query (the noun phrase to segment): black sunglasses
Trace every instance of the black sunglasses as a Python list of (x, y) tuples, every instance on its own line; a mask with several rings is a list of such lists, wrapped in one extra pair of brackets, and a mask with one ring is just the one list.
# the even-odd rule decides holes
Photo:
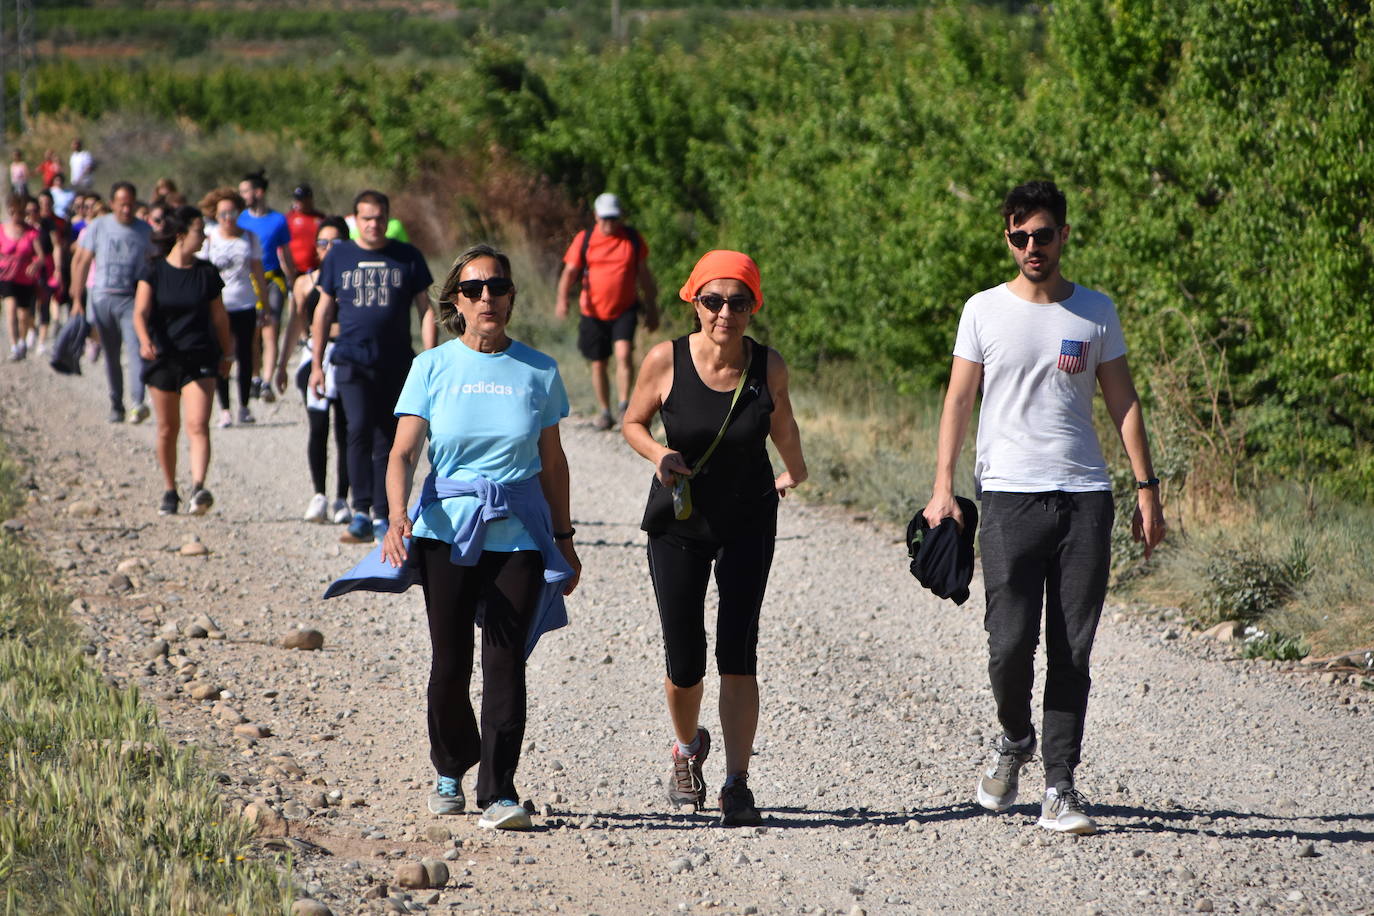
[(500, 297), (509, 294), (513, 289), (513, 283), (509, 278), (501, 277), (494, 277), (484, 280), (478, 279), (463, 281), (457, 284), (457, 288), (460, 294), (470, 300), (479, 300), (484, 286), (488, 289), (493, 297)]
[(1006, 236), (1010, 244), (1017, 249), (1025, 249), (1032, 238), (1038, 246), (1045, 246), (1051, 243), (1059, 233), (1059, 227), (1043, 227), (1031, 232), (1020, 230), (1007, 232)]
[(329, 248), (343, 243), (344, 239), (342, 238), (335, 238), (333, 239), (317, 239), (315, 243), (315, 247), (320, 248)]
[(726, 297), (717, 294), (705, 294), (696, 296), (694, 300), (712, 313), (716, 313), (727, 306), (732, 313), (741, 314), (751, 311), (754, 305), (754, 299), (751, 295), (739, 294)]

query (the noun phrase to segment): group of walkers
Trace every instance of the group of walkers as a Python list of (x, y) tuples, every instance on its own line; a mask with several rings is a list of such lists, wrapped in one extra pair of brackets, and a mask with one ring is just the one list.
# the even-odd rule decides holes
[[(113, 419), (123, 419), (120, 343), (130, 347), (130, 386), (138, 412), (144, 384), (151, 388), (166, 489), (161, 511), (177, 512), (176, 443), (181, 422), (191, 442), (190, 511), (206, 512), (212, 388), (226, 411), (228, 367), (238, 363), (239, 422), (252, 422), (247, 406), (256, 386), (264, 399), (286, 391), (288, 358), (302, 337), (309, 341), (297, 374), (310, 418), (308, 455), (315, 492), (305, 518), (347, 523), (344, 540), (375, 545), (369, 558), (336, 585), (398, 591), (417, 581), (423, 589), (432, 649), (427, 709), (430, 755), (437, 777), (426, 808), (439, 816), (465, 812), (463, 777), (475, 765), (479, 826), (511, 830), (532, 826), (515, 783), (526, 722), (525, 660), (543, 634), (568, 622), (564, 601), (583, 576), (572, 512), (579, 469), (569, 466), (558, 429), (571, 408), (556, 361), (508, 336), (519, 289), (508, 256), (488, 245), (474, 245), (455, 259), (431, 303), (432, 276), (420, 251), (398, 238), (387, 195), (368, 189), (355, 196), (350, 220), (315, 214), (303, 185), (290, 222), (265, 210), (266, 179), (259, 174), (206, 195), (199, 207), (165, 205), (155, 227), (135, 218), (133, 186), (114, 185), (110, 213), (93, 221), (79, 238), (72, 272), (74, 312), (85, 310), (84, 277), (96, 265), (89, 304), (107, 360)], [(973, 490), (983, 504), (981, 536), (991, 683), (1002, 733), (972, 792), (980, 806), (1005, 812), (1018, 796), (1020, 772), (1041, 751), (1046, 779), (1038, 825), (1053, 831), (1090, 834), (1097, 828), (1076, 785), (1090, 681), (1089, 658), (1107, 587), (1114, 504), (1090, 406), (1099, 386), (1139, 484), (1132, 531), (1149, 553), (1165, 536), (1159, 489), (1115, 307), (1108, 297), (1065, 280), (1059, 264), (1069, 233), (1064, 195), (1049, 181), (1014, 187), (1002, 206), (1002, 235), (1017, 270), (1012, 280), (970, 297), (961, 316), (937, 447), (938, 467), (924, 522), (966, 526), (953, 478), (974, 403), (982, 393)], [(651, 330), (660, 318), (644, 240), (623, 221), (620, 201), (607, 193), (594, 202), (596, 221), (569, 245), (554, 308), (563, 317), (574, 285), (582, 285), (578, 346), (591, 365), (601, 430), (619, 423), (625, 442), (653, 468), (641, 526), (664, 639), (665, 695), (670, 729), (668, 803), (705, 808), (712, 736), (701, 720), (708, 647), (704, 621), (709, 579), (717, 581), (716, 662), (723, 750), (718, 821), (728, 827), (762, 822), (748, 777), (760, 712), (757, 646), (782, 497), (808, 479), (783, 356), (748, 334), (765, 300), (761, 268), (744, 252), (712, 249), (700, 258), (678, 292), (694, 329), (649, 349), (632, 384), (631, 344), (640, 312)], [(1034, 660), (1043, 617), (1048, 664), (1040, 735), (1031, 710)], [(481, 627), (482, 705), (480, 726), (470, 702), (474, 626)], [(324, 494), (330, 418), (342, 453), (333, 501)], [(607, 362), (615, 355), (619, 403), (612, 413)], [(430, 472), (417, 489), (412, 477), (426, 448)], [(284, 336), (275, 334), (290, 301), (295, 302)], [(770, 439), (784, 467), (776, 474), (766, 446)], [(412, 351), (412, 315), (425, 352)], [(663, 442), (650, 428), (662, 419)]]

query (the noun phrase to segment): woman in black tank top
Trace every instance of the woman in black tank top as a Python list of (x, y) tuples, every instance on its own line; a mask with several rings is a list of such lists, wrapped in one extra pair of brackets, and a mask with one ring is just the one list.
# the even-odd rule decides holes
[[(698, 724), (706, 666), (705, 597), (713, 566), (719, 594), (716, 657), (720, 676), (720, 716), (725, 745), (725, 782), (719, 797), (722, 826), (749, 825), (762, 822), (746, 779), (759, 712), (756, 650), (760, 610), (773, 555), (778, 499), (808, 476), (787, 387), (787, 368), (780, 355), (745, 335), (752, 315), (763, 303), (758, 267), (745, 254), (712, 250), (701, 259), (678, 295), (693, 306), (699, 329), (690, 335), (656, 345), (646, 356), (621, 427), (628, 443), (656, 467), (644, 527), (649, 534), (648, 559), (663, 628), (667, 666), (665, 690), (675, 736), (668, 796), (671, 804), (704, 807), (707, 792), (702, 768), (710, 748), (710, 734)], [(663, 500), (658, 491), (675, 483), (689, 477), (692, 512), (688, 518), (664, 517), (652, 508)], [(775, 477), (765, 444), (770, 436), (783, 462), (785, 471)], [(657, 443), (648, 429), (656, 412), (662, 415), (667, 445)]]

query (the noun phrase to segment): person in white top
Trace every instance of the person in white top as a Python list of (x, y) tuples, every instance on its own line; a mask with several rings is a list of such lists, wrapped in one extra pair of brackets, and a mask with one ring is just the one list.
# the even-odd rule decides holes
[(88, 187), (91, 183), (95, 164), (93, 156), (89, 151), (84, 149), (83, 142), (79, 137), (72, 141), (72, 152), (69, 159), (69, 166), (68, 177), (73, 188), (81, 188)]
[(972, 296), (963, 309), (940, 426), (936, 478), (924, 515), (932, 528), (950, 516), (962, 527), (963, 518), (954, 496), (954, 472), (980, 386), (984, 395), (978, 427), (974, 487), (983, 504), (980, 543), (985, 588), (990, 680), (1003, 733), (995, 743), (995, 759), (979, 776), (975, 791), (980, 806), (1001, 812), (1015, 801), (1021, 769), (1033, 758), (1037, 746), (1031, 708), (1034, 665), (1043, 611), (1047, 662), (1041, 743), (1046, 789), (1038, 825), (1058, 832), (1091, 833), (1097, 829), (1073, 780), (1080, 758), (1090, 680), (1089, 659), (1107, 589), (1114, 510), (1110, 479), (1092, 421), (1092, 401), (1099, 386), (1138, 482), (1132, 533), (1148, 555), (1164, 538), (1165, 523), (1140, 403), (1127, 362), (1125, 344), (1114, 305), (1107, 295), (1072, 284), (1060, 272), (1060, 259), (1069, 235), (1064, 194), (1050, 181), (1033, 181), (1012, 189), (1002, 206), (1004, 240), (1019, 272), (1011, 281)]
[[(198, 256), (210, 262), (219, 270), (224, 286), (222, 297), (234, 343), (234, 359), (237, 364), (237, 383), (239, 402), (238, 422), (245, 425), (256, 422), (249, 407), (253, 374), (255, 333), (264, 312), (263, 292), (267, 289), (261, 245), (256, 234), (239, 226), (238, 217), (244, 208), (244, 200), (233, 188), (221, 187), (208, 193), (199, 204), (209, 227)], [(217, 379), (217, 392), (221, 410), (218, 427), (225, 428), (233, 424), (227, 376)]]

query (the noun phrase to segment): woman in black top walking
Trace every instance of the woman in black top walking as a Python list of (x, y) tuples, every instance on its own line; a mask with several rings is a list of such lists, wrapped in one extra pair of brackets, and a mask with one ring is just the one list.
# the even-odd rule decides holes
[(162, 255), (149, 262), (137, 284), (133, 320), (145, 366), (141, 377), (150, 390), (157, 424), (157, 455), (167, 487), (159, 507), (160, 515), (176, 514), (180, 500), (176, 488), (177, 442), (183, 414), (189, 441), (192, 472), (189, 512), (203, 515), (213, 504), (213, 498), (204, 485), (210, 459), (209, 421), (217, 379), (228, 372), (233, 352), (228, 320), (220, 295), (223, 285), (217, 268), (196, 256), (204, 241), (204, 221), (199, 209), (184, 205), (166, 213), (162, 230), (152, 238)]
[[(649, 534), (648, 559), (663, 628), (667, 666), (665, 690), (675, 736), (669, 802), (704, 807), (706, 791), (702, 768), (710, 748), (710, 734), (698, 724), (706, 665), (705, 598), (713, 563), (718, 592), (716, 660), (721, 679), (719, 707), (726, 754), (725, 781), (719, 797), (722, 826), (751, 825), (761, 821), (746, 779), (759, 713), (756, 654), (759, 617), (774, 548), (778, 500), (808, 476), (790, 401), (787, 368), (780, 354), (745, 336), (752, 315), (764, 302), (758, 268), (747, 255), (718, 249), (703, 256), (678, 295), (693, 305), (700, 330), (649, 350), (622, 425), (625, 440), (657, 469), (643, 526)], [(675, 487), (689, 478), (691, 515), (675, 509), (660, 489)], [(771, 436), (786, 469), (775, 478), (765, 442)], [(655, 413), (661, 412), (668, 445), (658, 443), (648, 430)]]

